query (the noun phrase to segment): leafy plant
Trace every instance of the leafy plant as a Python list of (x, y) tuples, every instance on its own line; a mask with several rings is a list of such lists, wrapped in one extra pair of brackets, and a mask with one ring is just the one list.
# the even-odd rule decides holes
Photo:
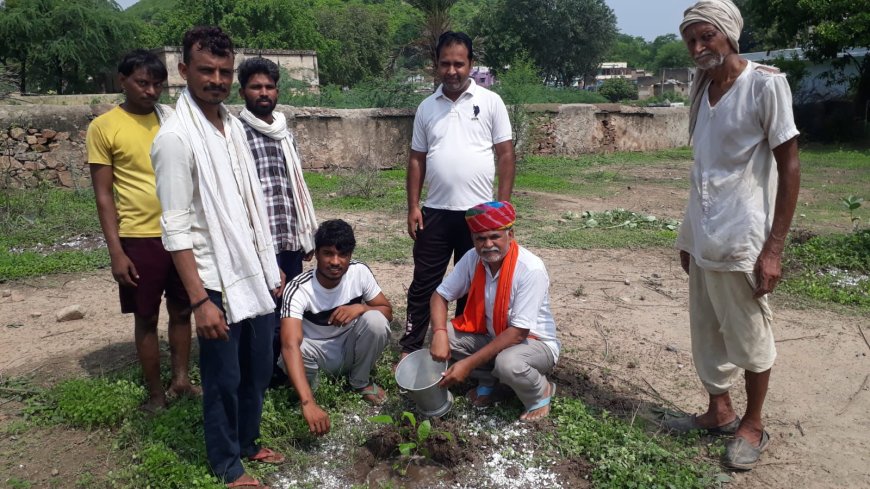
[(850, 195), (847, 197), (842, 199), (843, 206), (849, 211), (850, 215), (850, 221), (852, 224), (854, 230), (857, 231), (860, 223), (860, 218), (855, 215), (855, 211), (860, 208), (862, 203), (864, 199)]
[(394, 463), (394, 469), (402, 475), (406, 472), (407, 464), (420, 457), (425, 458), (430, 457), (430, 453), (425, 444), (428, 439), (437, 434), (443, 436), (453, 442), (453, 435), (445, 431), (433, 431), (431, 423), (428, 419), (418, 423), (413, 413), (404, 410), (400, 418), (394, 418), (389, 415), (381, 415), (370, 417), (370, 421), (375, 423), (391, 425), (396, 429), (400, 437), (398, 448), (400, 455), (409, 461), (403, 468), (400, 462)]
[(113, 427), (129, 416), (145, 398), (145, 389), (141, 386), (127, 379), (110, 380), (105, 377), (95, 379), (73, 379), (61, 382), (49, 390), (43, 395), (29, 401), (25, 413), (31, 417), (45, 421), (56, 421), (79, 427), (90, 428), (102, 426)]

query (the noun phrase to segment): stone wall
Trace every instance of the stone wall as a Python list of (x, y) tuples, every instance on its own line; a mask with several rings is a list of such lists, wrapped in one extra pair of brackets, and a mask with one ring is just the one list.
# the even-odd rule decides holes
[[(0, 188), (34, 187), (42, 182), (68, 187), (86, 187), (90, 185), (84, 143), (85, 132), (90, 120), (114, 106), (105, 104), (89, 106), (0, 106)], [(687, 144), (688, 108), (641, 108), (604, 104), (600, 105), (539, 105), (531, 107), (531, 130), (527, 151), (534, 154), (550, 154), (570, 157), (585, 153), (620, 151), (645, 151), (679, 147)], [(413, 125), (414, 109), (343, 109), (301, 108), (279, 105), (278, 110), (285, 114), (296, 137), (305, 168), (323, 170), (376, 165), (382, 168), (402, 167), (407, 160)], [(235, 106), (230, 110), (237, 114), (241, 107)]]
[[(252, 57), (261, 57), (269, 59), (286, 70), (291, 78), (306, 83), (313, 88), (319, 87), (319, 69), (316, 51), (310, 50), (284, 50), (237, 48), (235, 52), (234, 63), (234, 71), (246, 59)], [(172, 96), (179, 92), (185, 87), (186, 83), (179, 73), (177, 66), (182, 60), (181, 46), (160, 47), (152, 50), (161, 60), (167, 68), (168, 73), (167, 86), (167, 93)]]

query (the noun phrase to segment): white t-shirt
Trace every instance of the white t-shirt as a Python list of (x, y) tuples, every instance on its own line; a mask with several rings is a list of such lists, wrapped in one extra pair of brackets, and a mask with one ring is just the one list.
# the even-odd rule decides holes
[(442, 86), (420, 104), (416, 113), (411, 147), (413, 151), (426, 152), (426, 165), (425, 182), (428, 188), (425, 206), (438, 209), (464, 211), (480, 203), (493, 200), (493, 183), (495, 175), (495, 156), (492, 145), (513, 139), (506, 106), (498, 95), (470, 80), (470, 86), (455, 102), (443, 95)]
[(336, 337), (351, 329), (355, 321), (341, 327), (331, 325), (328, 321), (331, 314), (340, 306), (370, 302), (382, 292), (368, 266), (358, 261), (351, 261), (348, 270), (337, 286), (331, 289), (324, 288), (316, 278), (314, 268), (299, 275), (288, 283), (283, 294), (281, 317), (290, 317), (302, 320), (303, 336), (309, 339), (326, 339)]
[(690, 194), (684, 218), (676, 244), (676, 248), (689, 252), (700, 267), (711, 271), (738, 271), (751, 272), (772, 225), (778, 181), (778, 173), (772, 149), (800, 134), (794, 124), (791, 93), (785, 75), (771, 72), (768, 68), (749, 61), (746, 68), (714, 107), (710, 107), (707, 93), (703, 96), (693, 137), (694, 163), (691, 172)]
[[(551, 349), (555, 362), (559, 358), (560, 343), (556, 336), (556, 328), (549, 304), (549, 278), (543, 261), (520, 245), (512, 283), (508, 314), (508, 326), (526, 329)], [(455, 266), (453, 271), (442, 281), (436, 292), (448, 301), (453, 301), (467, 294), (480, 258), (475, 249), (470, 249)], [(501, 269), (493, 277), (488, 266), (483, 264), (486, 272), (485, 291), (485, 313), (488, 331), (491, 336), (495, 336), (492, 324), (493, 309)]]

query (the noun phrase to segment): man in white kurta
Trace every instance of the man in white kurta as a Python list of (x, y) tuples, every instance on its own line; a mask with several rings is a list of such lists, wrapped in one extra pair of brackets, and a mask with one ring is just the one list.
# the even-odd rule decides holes
[[(702, 0), (687, 10), (680, 30), (698, 69), (692, 95), (690, 125), (694, 154), (689, 200), (677, 242), (683, 268), (689, 275), (690, 318), (693, 358), (699, 376), (710, 397), (707, 413), (666, 421), (666, 426), (676, 432), (699, 430), (714, 434), (735, 435), (727, 443), (723, 461), (727, 468), (746, 470), (753, 468), (771, 439), (762, 426), (761, 411), (776, 353), (772, 329), (772, 317), (767, 298), (781, 277), (781, 257), (796, 204), (799, 186), (799, 164), (791, 95), (786, 78), (775, 69), (750, 62), (738, 56), (737, 40), (743, 25), (739, 11), (730, 0)], [(742, 419), (732, 407), (729, 390), (744, 369), (748, 406)]]

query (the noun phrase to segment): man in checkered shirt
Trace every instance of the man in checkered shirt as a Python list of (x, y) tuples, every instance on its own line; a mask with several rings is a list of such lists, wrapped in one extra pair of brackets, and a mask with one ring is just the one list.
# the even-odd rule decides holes
[[(278, 264), (284, 276), (286, 283), (302, 272), (302, 260), (309, 261), (312, 257), (314, 246), (314, 235), (317, 225), (309, 192), (304, 180), (300, 161), (292, 134), (288, 131), (285, 115), (274, 111), (277, 103), (279, 74), (278, 67), (274, 62), (264, 58), (249, 58), (238, 67), (239, 95), (244, 98), (246, 107), (240, 115), (255, 160), (260, 181), (265, 195)], [(273, 341), (276, 362), (281, 349), (279, 331), (277, 324)], [(284, 381), (283, 372), (276, 368), (277, 382)]]

